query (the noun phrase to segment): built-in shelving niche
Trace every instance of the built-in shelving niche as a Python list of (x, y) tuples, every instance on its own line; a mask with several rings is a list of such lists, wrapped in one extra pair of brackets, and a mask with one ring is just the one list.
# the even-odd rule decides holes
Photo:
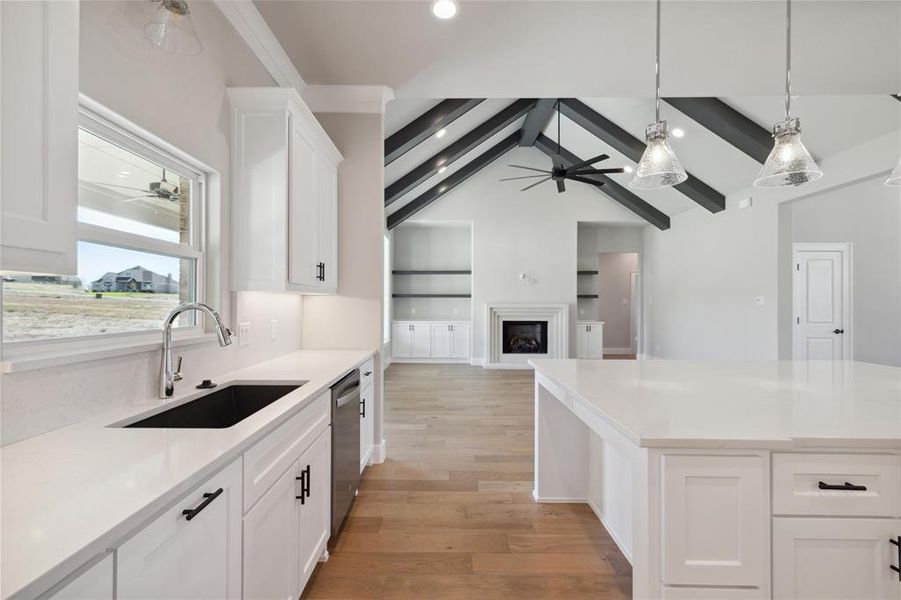
[(472, 239), (470, 226), (465, 224), (438, 224), (406, 223), (394, 229), (392, 241), (392, 318), (396, 320), (471, 321), (472, 313)]

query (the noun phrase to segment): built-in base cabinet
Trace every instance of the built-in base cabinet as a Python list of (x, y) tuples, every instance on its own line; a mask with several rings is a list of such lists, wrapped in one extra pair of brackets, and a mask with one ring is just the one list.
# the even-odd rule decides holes
[(599, 321), (578, 321), (576, 325), (577, 349), (577, 359), (603, 359), (603, 327), (604, 323)]
[(375, 438), (374, 433), (374, 361), (370, 360), (360, 367), (361, 396), (360, 403), (360, 469), (361, 473), (370, 462), (374, 449)]
[(471, 357), (471, 325), (467, 322), (394, 321), (392, 325), (392, 355), (393, 359), (454, 360), (465, 360)]

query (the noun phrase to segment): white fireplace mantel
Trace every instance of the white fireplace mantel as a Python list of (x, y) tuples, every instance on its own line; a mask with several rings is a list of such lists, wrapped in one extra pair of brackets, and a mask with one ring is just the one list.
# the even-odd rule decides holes
[[(568, 318), (569, 308), (568, 304), (544, 303), (490, 302), (486, 304), (485, 368), (529, 368), (527, 358), (568, 358)], [(535, 321), (547, 320), (548, 324), (548, 352), (544, 354), (507, 354), (502, 352), (502, 326), (504, 321), (525, 321)]]

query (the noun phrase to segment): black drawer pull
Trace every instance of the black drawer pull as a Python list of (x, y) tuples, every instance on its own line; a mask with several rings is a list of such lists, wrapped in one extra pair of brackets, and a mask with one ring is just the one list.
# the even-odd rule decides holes
[(203, 493), (204, 500), (194, 509), (184, 509), (182, 513), (185, 517), (187, 521), (191, 520), (210, 504), (223, 492), (223, 488), (218, 488), (214, 493)]
[(898, 547), (897, 558), (898, 562), (898, 566), (890, 565), (890, 569), (898, 573), (899, 575), (899, 582), (901, 582), (901, 536), (894, 539), (889, 539), (890, 543)]
[(832, 484), (828, 484), (822, 481), (818, 481), (818, 488), (821, 490), (830, 490), (853, 491), (866, 491), (868, 487), (861, 485), (857, 485), (847, 482), (838, 485)]
[(363, 374), (365, 378), (366, 377), (370, 376), (372, 373), (372, 371), (368, 371)]

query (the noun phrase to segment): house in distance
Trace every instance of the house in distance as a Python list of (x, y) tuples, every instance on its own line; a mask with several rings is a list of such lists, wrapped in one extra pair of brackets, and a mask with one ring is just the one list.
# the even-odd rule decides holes
[(110, 271), (91, 283), (91, 292), (136, 292), (159, 293), (179, 293), (179, 282), (174, 279), (171, 274), (161, 275), (140, 266), (136, 266), (116, 273)]

